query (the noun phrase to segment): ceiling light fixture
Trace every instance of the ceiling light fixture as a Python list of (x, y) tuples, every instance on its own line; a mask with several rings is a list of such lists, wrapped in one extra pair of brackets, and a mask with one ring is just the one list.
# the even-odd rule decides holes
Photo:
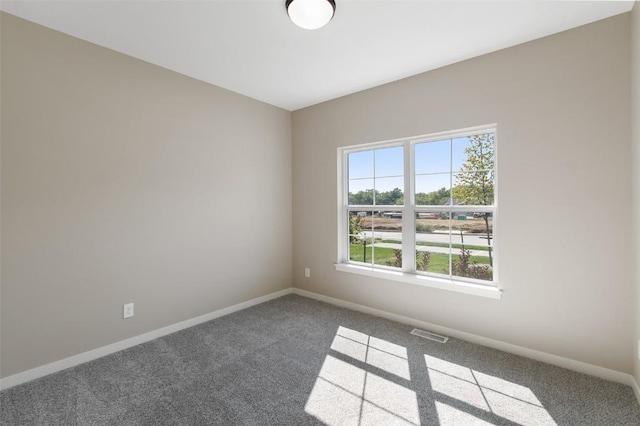
[(336, 7), (334, 0), (286, 0), (286, 6), (287, 12), (291, 20), (297, 25), (302, 28), (311, 30), (320, 28), (327, 24), (333, 17)]

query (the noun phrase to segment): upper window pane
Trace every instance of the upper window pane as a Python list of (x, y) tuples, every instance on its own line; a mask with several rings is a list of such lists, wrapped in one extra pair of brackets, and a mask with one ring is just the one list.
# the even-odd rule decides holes
[(415, 147), (415, 174), (428, 174), (435, 173), (450, 172), (451, 164), (451, 140), (446, 140), (416, 144)]
[(463, 170), (494, 170), (494, 135), (489, 133), (460, 138), (453, 139), (452, 144), (452, 171), (457, 172)]
[(467, 161), (467, 153), (465, 152), (470, 146), (470, 142), (469, 137), (463, 137), (461, 138), (456, 138), (452, 140), (452, 171), (455, 172), (459, 171), (464, 163)]
[(348, 175), (349, 179), (368, 178), (374, 178), (374, 158), (373, 151), (362, 151), (348, 154)]
[(440, 174), (436, 174), (416, 176), (415, 179), (415, 199), (416, 205), (445, 205), (449, 204), (450, 200), (451, 175), (448, 173), (442, 173)]
[(494, 201), (493, 171), (483, 170), (463, 170), (454, 175), (453, 182), (452, 196), (456, 203), (462, 205), (492, 205)]
[(401, 146), (375, 150), (375, 176), (378, 177), (403, 176), (404, 160), (403, 147)]
[(404, 201), (404, 147), (399, 146), (384, 148), (348, 153), (348, 205), (402, 205)]
[(452, 193), (453, 198), (460, 204), (467, 205), (492, 205), (494, 201), (494, 133), (487, 133), (454, 140), (454, 152), (459, 152), (462, 160), (458, 169), (454, 170)]
[(372, 179), (355, 179), (349, 181), (349, 189), (348, 198), (349, 205), (374, 205), (374, 188), (373, 190), (374, 180)]
[[(415, 166), (415, 195), (416, 205), (494, 205), (494, 133), (482, 134), (437, 141), (416, 144), (414, 156)], [(442, 196), (448, 191), (452, 200), (442, 203)]]
[(404, 201), (403, 193), (402, 189), (404, 185), (403, 178), (401, 177), (392, 177), (390, 178), (381, 178), (375, 180), (376, 189), (375, 194), (375, 205), (402, 205)]

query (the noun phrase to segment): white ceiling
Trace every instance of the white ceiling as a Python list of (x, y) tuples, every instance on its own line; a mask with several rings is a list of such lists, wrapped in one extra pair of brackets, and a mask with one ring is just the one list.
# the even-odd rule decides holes
[(312, 31), (300, 29), (289, 20), (285, 10), (285, 0), (259, 0), (161, 1), (83, 0), (13, 1), (3, 0), (0, 4), (1, 10), (85, 40), (288, 110), (294, 110), (463, 60), (629, 11), (633, 8), (633, 1), (516, 1), (338, 0), (335, 18), (326, 27)]

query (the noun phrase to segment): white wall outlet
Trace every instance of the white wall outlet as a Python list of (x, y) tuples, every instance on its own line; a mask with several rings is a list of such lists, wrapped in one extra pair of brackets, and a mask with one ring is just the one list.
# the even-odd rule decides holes
[(306, 278), (310, 278), (310, 268), (306, 267), (304, 270), (304, 275)]
[(640, 338), (638, 341), (638, 357), (640, 360)]
[(123, 317), (124, 319), (129, 318), (134, 316), (134, 303), (123, 304)]

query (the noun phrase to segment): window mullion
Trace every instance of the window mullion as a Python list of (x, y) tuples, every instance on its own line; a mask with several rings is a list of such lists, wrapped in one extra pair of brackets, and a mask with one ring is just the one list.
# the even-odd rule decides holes
[(408, 140), (404, 145), (404, 200), (402, 228), (402, 270), (405, 272), (411, 272), (415, 271), (415, 220), (414, 203), (415, 205), (413, 190), (414, 179), (413, 152), (413, 146)]
[[(348, 203), (348, 156), (347, 152), (339, 151), (338, 156), (339, 167), (338, 170), (338, 218), (337, 225), (339, 236), (339, 244), (337, 256), (339, 262), (348, 263), (350, 258), (349, 214)], [(344, 237), (346, 234), (346, 242)]]
[[(453, 223), (453, 209), (451, 209), (448, 215), (449, 221), (449, 225), (448, 229), (449, 231), (449, 276), (453, 278), (453, 231), (452, 227)], [(450, 165), (449, 163), (450, 189), (450, 207), (454, 206), (453, 190), (454, 186), (453, 177), (453, 139), (449, 139), (449, 146), (450, 150), (449, 155)]]

